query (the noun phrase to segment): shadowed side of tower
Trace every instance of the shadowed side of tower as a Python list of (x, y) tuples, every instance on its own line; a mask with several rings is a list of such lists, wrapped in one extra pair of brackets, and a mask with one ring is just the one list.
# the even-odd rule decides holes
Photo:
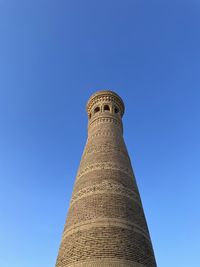
[(122, 118), (124, 111), (124, 104), (120, 97), (115, 93), (111, 91), (99, 91), (90, 97), (87, 105), (88, 119), (88, 139), (82, 157), (76, 179), (69, 209), (56, 264), (57, 267), (156, 267), (156, 263), (141, 201), (128, 153), (123, 138), (123, 131)]

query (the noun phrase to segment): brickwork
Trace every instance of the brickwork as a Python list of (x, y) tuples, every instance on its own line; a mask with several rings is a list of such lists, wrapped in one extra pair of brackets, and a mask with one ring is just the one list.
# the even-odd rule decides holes
[(156, 267), (156, 263), (139, 193), (129, 157), (123, 138), (123, 131), (122, 118), (124, 111), (124, 104), (120, 97), (113, 92), (109, 91), (101, 91), (91, 96), (87, 104), (88, 120), (88, 137), (77, 175), (65, 226), (57, 260), (56, 267), (127, 267)]

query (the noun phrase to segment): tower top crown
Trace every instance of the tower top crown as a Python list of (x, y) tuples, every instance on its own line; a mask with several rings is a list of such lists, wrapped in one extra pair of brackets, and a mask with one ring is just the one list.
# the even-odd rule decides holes
[(100, 105), (111, 103), (115, 104), (114, 105), (114, 109), (116, 110), (116, 113), (119, 112), (122, 118), (125, 108), (124, 103), (120, 96), (116, 93), (110, 90), (100, 90), (102, 91), (98, 91), (93, 94), (92, 94), (87, 103), (87, 111), (89, 118), (94, 109)]

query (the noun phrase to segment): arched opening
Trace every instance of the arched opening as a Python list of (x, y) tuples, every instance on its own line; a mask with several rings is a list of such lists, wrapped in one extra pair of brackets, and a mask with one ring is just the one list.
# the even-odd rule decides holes
[(105, 105), (104, 107), (104, 111), (110, 111), (110, 109), (109, 105)]
[(98, 107), (97, 106), (94, 110), (94, 114), (100, 111), (100, 108)]
[(91, 119), (91, 112), (89, 115), (89, 119)]
[(116, 114), (119, 113), (119, 109), (116, 107), (115, 106), (114, 111)]

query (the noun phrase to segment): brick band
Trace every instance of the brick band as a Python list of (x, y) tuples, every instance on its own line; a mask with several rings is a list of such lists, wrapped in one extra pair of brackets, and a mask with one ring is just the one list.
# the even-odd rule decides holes
[(117, 260), (113, 258), (114, 259), (107, 258), (103, 258), (105, 259), (98, 259), (94, 261), (85, 261), (68, 265), (67, 267), (147, 267), (149, 266), (145, 265), (126, 260)]
[(99, 162), (99, 163), (88, 165), (85, 169), (81, 170), (80, 171), (77, 176), (76, 180), (80, 179), (83, 175), (95, 170), (100, 170), (104, 169), (113, 170), (118, 170), (122, 172), (131, 176), (133, 175), (131, 170), (123, 165), (119, 166), (121, 165), (111, 162)]
[(111, 226), (107, 227), (103, 226), (98, 226), (96, 227), (89, 228), (82, 231), (78, 231), (66, 237), (64, 236), (61, 246), (61, 254), (58, 259), (58, 263), (64, 263), (64, 266), (69, 266), (72, 264), (76, 263), (83, 261), (94, 261), (97, 259), (112, 258), (116, 260), (125, 260), (132, 261), (133, 263), (146, 265), (149, 267), (153, 267), (155, 262), (152, 253), (152, 249), (151, 242), (142, 235), (141, 234), (128, 229), (115, 226)]
[(148, 233), (142, 228), (134, 223), (122, 219), (104, 218), (99, 218), (101, 219), (96, 219), (93, 221), (89, 220), (78, 224), (76, 224), (71, 227), (65, 229), (63, 235), (63, 239), (64, 239), (68, 236), (80, 231), (88, 230), (92, 228), (101, 227), (118, 227), (131, 230), (140, 234), (150, 241), (150, 238)]
[(105, 181), (99, 184), (95, 184), (91, 186), (83, 188), (84, 189), (77, 191), (79, 192), (74, 193), (71, 199), (71, 205), (72, 205), (77, 201), (85, 197), (88, 197), (95, 194), (115, 194), (127, 197), (135, 201), (138, 205), (142, 205), (141, 204), (139, 197), (137, 193), (119, 184), (115, 183), (113, 183), (108, 180), (109, 181)]

